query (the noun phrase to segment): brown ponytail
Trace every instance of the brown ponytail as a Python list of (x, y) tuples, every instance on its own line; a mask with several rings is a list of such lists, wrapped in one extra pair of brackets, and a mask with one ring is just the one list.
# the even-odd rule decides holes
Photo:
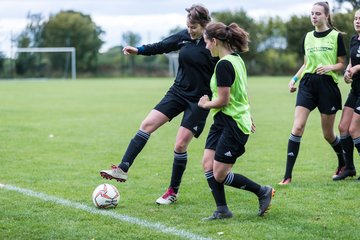
[(318, 5), (323, 7), (324, 8), (324, 12), (327, 17), (328, 15), (328, 19), (327, 23), (329, 28), (334, 29), (339, 32), (343, 34), (345, 34), (339, 30), (333, 25), (331, 17), (329, 3), (326, 1), (322, 2), (318, 2), (313, 5)]
[(206, 28), (205, 29), (205, 34), (209, 39), (214, 38), (215, 38), (221, 41), (225, 44), (227, 44), (232, 51), (245, 52), (249, 50), (249, 49), (248, 45), (250, 41), (249, 38), (249, 33), (245, 31), (245, 30), (241, 28), (235, 23), (231, 23), (231, 24), (227, 26), (223, 23), (219, 22), (215, 22), (208, 24)]

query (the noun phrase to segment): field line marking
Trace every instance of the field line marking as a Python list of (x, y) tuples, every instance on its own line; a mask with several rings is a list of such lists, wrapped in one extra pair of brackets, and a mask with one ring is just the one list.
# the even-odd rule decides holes
[(40, 192), (36, 192), (28, 189), (20, 188), (15, 186), (3, 184), (0, 183), (0, 188), (4, 189), (18, 192), (28, 196), (34, 197), (40, 199), (44, 201), (51, 202), (68, 207), (82, 210), (90, 213), (95, 214), (111, 217), (119, 220), (138, 225), (138, 226), (143, 227), (149, 228), (153, 230), (161, 232), (178, 236), (184, 238), (194, 240), (211, 240), (211, 238), (206, 238), (192, 233), (184, 230), (178, 229), (172, 227), (168, 227), (160, 223), (152, 222), (145, 220), (117, 213), (110, 211), (97, 209), (94, 207), (90, 207), (86, 205), (68, 200), (48, 195)]

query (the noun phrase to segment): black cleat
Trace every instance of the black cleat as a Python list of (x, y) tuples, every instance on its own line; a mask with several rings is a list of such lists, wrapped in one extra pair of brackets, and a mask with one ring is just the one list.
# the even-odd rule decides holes
[(351, 177), (356, 176), (356, 169), (345, 169), (343, 172), (338, 175), (334, 176), (333, 179), (334, 181), (343, 180), (348, 177)]
[(232, 218), (233, 215), (231, 211), (229, 209), (228, 211), (223, 213), (218, 211), (216, 211), (209, 217), (208, 217), (201, 219), (205, 221), (212, 220), (216, 220), (223, 219)]
[(266, 212), (268, 209), (270, 205), (271, 201), (275, 194), (275, 190), (272, 187), (268, 186), (264, 186), (265, 188), (265, 193), (261, 196), (258, 198), (259, 202), (259, 209), (258, 214), (259, 216), (263, 216)]
[(337, 168), (333, 176), (331, 177), (333, 178), (337, 177), (337, 176), (342, 174), (344, 172), (345, 168), (345, 166), (341, 166), (343, 167), (337, 167)]

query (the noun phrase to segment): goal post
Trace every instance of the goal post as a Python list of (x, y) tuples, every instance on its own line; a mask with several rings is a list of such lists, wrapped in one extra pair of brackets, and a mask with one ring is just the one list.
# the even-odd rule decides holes
[(168, 64), (169, 76), (174, 77), (178, 74), (177, 73), (179, 65), (178, 59), (179, 57), (179, 53), (177, 52), (171, 52), (164, 55), (168, 58), (169, 61)]
[(18, 48), (15, 50), (15, 54), (18, 53), (29, 53), (40, 52), (44, 53), (49, 52), (70, 52), (71, 54), (71, 71), (72, 79), (75, 80), (76, 78), (76, 49), (73, 47), (39, 47), (37, 48)]

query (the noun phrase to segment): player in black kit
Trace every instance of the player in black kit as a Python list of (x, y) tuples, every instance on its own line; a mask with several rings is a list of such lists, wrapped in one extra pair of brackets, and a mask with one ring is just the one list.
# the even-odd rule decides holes
[(350, 61), (344, 73), (344, 79), (346, 83), (351, 83), (351, 89), (346, 102), (345, 103), (341, 119), (339, 125), (340, 136), (346, 163), (345, 166), (345, 170), (340, 174), (333, 178), (333, 180), (342, 180), (350, 176), (355, 176), (356, 172), (353, 160), (353, 154), (354, 146), (356, 147), (360, 156), (360, 10), (356, 10), (354, 17), (354, 28), (357, 34), (352, 37), (350, 44)]
[(174, 160), (170, 185), (166, 192), (156, 200), (156, 204), (170, 204), (176, 201), (182, 177), (186, 167), (188, 157), (187, 152), (187, 148), (193, 137), (199, 137), (204, 128), (207, 116), (209, 111), (201, 108), (197, 104), (199, 99), (204, 95), (212, 95), (209, 84), (217, 59), (212, 57), (209, 51), (205, 47), (205, 43), (203, 37), (203, 32), (205, 27), (211, 20), (209, 12), (203, 5), (193, 5), (185, 10), (188, 12), (187, 19), (187, 29), (170, 36), (159, 42), (142, 46), (137, 48), (128, 46), (123, 49), (124, 54), (129, 54), (150, 55), (161, 54), (179, 50), (179, 65), (177, 75), (173, 84), (164, 97), (147, 116), (142, 122), (138, 131), (134, 137), (130, 142), (121, 162), (118, 166), (114, 166), (109, 170), (103, 170), (100, 172), (101, 176), (107, 179), (115, 179), (118, 181), (123, 182), (127, 180), (128, 172), (136, 157), (141, 151), (147, 142), (151, 134), (164, 124), (183, 112), (183, 116), (180, 127), (178, 131), (174, 148)]

